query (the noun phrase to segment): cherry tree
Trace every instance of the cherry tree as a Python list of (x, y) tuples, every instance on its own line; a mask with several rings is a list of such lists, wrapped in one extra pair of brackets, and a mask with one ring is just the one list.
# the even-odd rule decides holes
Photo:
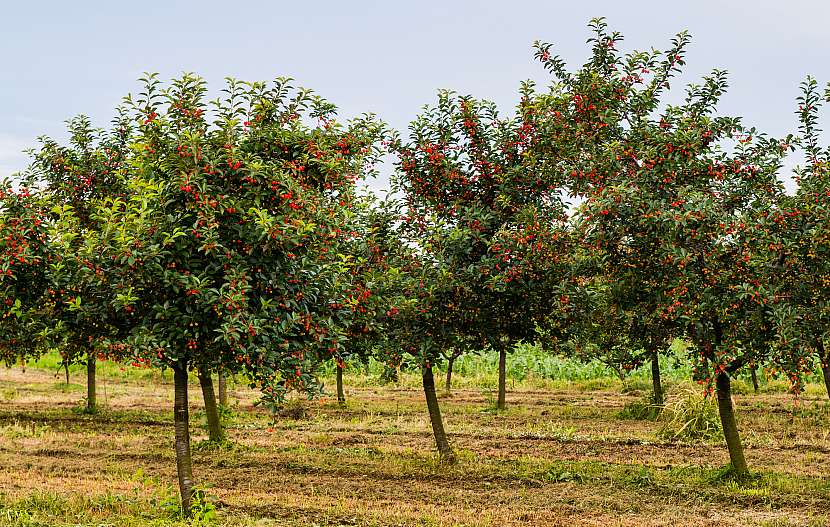
[(174, 376), (175, 447), (183, 510), (189, 512), (193, 495), (187, 384), (189, 371), (196, 372), (206, 393), (206, 407), (212, 392), (211, 371), (243, 372), (262, 391), (265, 402), (277, 402), (288, 389), (317, 390), (314, 368), (321, 354), (330, 354), (339, 346), (340, 332), (325, 299), (330, 297), (339, 272), (338, 249), (343, 213), (352, 206), (355, 182), (363, 176), (374, 154), (379, 125), (369, 115), (340, 124), (333, 105), (305, 89), (294, 89), (287, 78), (270, 83), (229, 80), (221, 98), (207, 103), (207, 86), (201, 78), (187, 74), (163, 86), (154, 74), (144, 78), (144, 91), (124, 101), (137, 128), (130, 144), (129, 170), (124, 171), (125, 198), (102, 199), (94, 212), (96, 239), (83, 247), (101, 253), (102, 269), (88, 278), (93, 288), (111, 293), (97, 300), (115, 311), (130, 314), (130, 337), (111, 341), (111, 348), (133, 355), (135, 361), (172, 368)]
[(50, 228), (47, 212), (35, 191), (24, 185), (4, 179), (0, 186), (0, 360), (10, 364), (18, 359), (24, 360), (39, 354), (44, 349), (44, 339), (48, 334), (48, 329), (43, 324), (43, 313), (48, 310), (47, 300), (48, 286), (47, 268), (51, 262), (50, 251)]
[(830, 210), (830, 148), (820, 146), (819, 114), (824, 99), (830, 99), (830, 85), (822, 96), (816, 79), (809, 77), (802, 84), (802, 93), (798, 100), (799, 133), (798, 143), (806, 164), (796, 170), (796, 194), (784, 198), (781, 208), (773, 217), (776, 237), (770, 244), (770, 250), (779, 254), (777, 272), (785, 277), (788, 292), (786, 299), (791, 311), (778, 319), (777, 329), (784, 344), (782, 348), (790, 352), (781, 359), (796, 364), (773, 364), (774, 369), (790, 373), (792, 381), (797, 384), (800, 380), (794, 373), (799, 367), (809, 367), (807, 357), (814, 356), (819, 365), (830, 397), (830, 351), (827, 346), (830, 323), (830, 302), (827, 285), (830, 280), (830, 270), (827, 265)]
[(66, 367), (73, 362), (87, 363), (87, 412), (96, 411), (96, 361), (103, 339), (118, 335), (118, 327), (108, 322), (115, 320), (111, 313), (100, 313), (101, 303), (80, 301), (96, 292), (82, 289), (88, 284), (83, 275), (101, 271), (100, 255), (93, 250), (84, 251), (85, 257), (79, 258), (79, 246), (96, 237), (91, 231), (98, 226), (91, 216), (97, 203), (108, 197), (124, 197), (122, 170), (128, 157), (131, 124), (122, 111), (113, 122), (111, 130), (107, 132), (93, 128), (88, 118), (80, 116), (68, 122), (70, 146), (62, 146), (47, 137), (41, 138), (41, 146), (24, 178), (30, 187), (37, 188), (50, 209), (54, 228), (52, 255), (52, 264), (47, 268), (49, 281), (48, 298), (51, 308), (43, 323), (52, 327), (52, 345), (60, 350)]
[(779, 353), (773, 326), (785, 307), (781, 296), (783, 281), (772, 272), (777, 256), (768, 249), (775, 213), (784, 188), (776, 176), (789, 142), (771, 139), (733, 118), (717, 115), (717, 103), (727, 87), (725, 72), (716, 70), (699, 85), (690, 85), (684, 102), (672, 106), (660, 100), (683, 63), (689, 36), (681, 32), (667, 51), (621, 53), (616, 49), (622, 38), (618, 33), (609, 33), (603, 19), (593, 20), (592, 57), (581, 69), (571, 74), (561, 59), (550, 53), (550, 45), (538, 44), (537, 56), (556, 77), (550, 93), (537, 97), (538, 114), (545, 117), (537, 127), (548, 139), (536, 155), (543, 160), (561, 159), (562, 144), (569, 145), (565, 163), (555, 167), (569, 172), (571, 190), (584, 200), (576, 221), (588, 249), (597, 253), (604, 278), (624, 292), (617, 296), (621, 308), (634, 310), (644, 327), (637, 332), (653, 339), (680, 333), (690, 339), (696, 379), (715, 391), (733, 470), (739, 475), (748, 472), (732, 404), (730, 377), (742, 368), (775, 359)]
[(499, 356), (498, 408), (505, 409), (506, 356), (516, 342), (536, 339), (538, 326), (548, 322), (551, 304), (567, 303), (567, 294), (563, 293), (568, 274), (570, 240), (559, 181), (539, 178), (537, 172), (527, 166), (525, 153), (536, 140), (536, 130), (524, 112), (530, 108), (522, 105), (514, 117), (502, 119), (492, 103), (442, 90), (435, 106), (425, 108), (423, 113), (411, 123), (408, 141), (397, 138), (393, 145), (398, 157), (397, 187), (404, 196), (405, 221), (421, 251), (420, 255), (442, 270), (448, 312), (454, 313), (449, 331), (459, 340), (459, 351), (476, 346), (493, 348)]

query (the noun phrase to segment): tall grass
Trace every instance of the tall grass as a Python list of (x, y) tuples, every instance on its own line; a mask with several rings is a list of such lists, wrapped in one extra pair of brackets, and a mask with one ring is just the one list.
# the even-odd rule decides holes
[[(551, 389), (572, 387), (583, 390), (604, 389), (618, 389), (630, 392), (649, 392), (651, 388), (651, 371), (648, 364), (627, 374), (622, 382), (613, 369), (596, 360), (585, 362), (552, 354), (533, 344), (522, 343), (516, 346), (507, 357), (507, 377), (509, 387), (521, 387), (531, 389)], [(456, 359), (453, 368), (453, 388), (493, 390), (497, 384), (498, 354), (491, 350), (483, 350), (476, 353), (468, 353)], [(661, 377), (665, 387), (682, 385), (692, 382), (692, 373), (686, 343), (676, 339), (668, 354), (660, 356)], [(368, 365), (356, 361), (346, 364), (346, 385), (356, 387), (369, 387), (381, 385), (385, 365), (370, 358)], [(785, 379), (767, 378), (759, 369), (760, 392), (779, 393), (786, 392), (789, 387)], [(420, 388), (421, 381), (420, 372), (412, 367), (403, 366), (397, 386), (409, 388)], [(821, 373), (807, 376), (806, 396), (824, 396), (824, 388)], [(749, 370), (736, 375), (733, 390), (739, 394), (748, 394), (752, 392)], [(326, 384), (326, 391), (331, 391), (334, 377), (334, 362), (330, 361), (321, 368), (321, 376)], [(446, 364), (442, 363), (435, 368), (436, 385), (443, 386), (438, 377), (445, 373)]]
[[(584, 389), (618, 387), (623, 384), (612, 369), (598, 361), (583, 362), (575, 359), (554, 355), (533, 344), (523, 344), (516, 345), (507, 358), (507, 373), (508, 383), (514, 386), (519, 385), (530, 388), (550, 388), (568, 384), (577, 384)], [(456, 359), (453, 368), (453, 386), (459, 388), (478, 389), (490, 389), (497, 384), (498, 354), (490, 349), (464, 355)], [(385, 365), (370, 358), (368, 365), (357, 362), (348, 363), (346, 369), (347, 383), (352, 386), (375, 386), (380, 384)], [(661, 369), (665, 380), (679, 382), (691, 378), (691, 368), (683, 362), (680, 351), (671, 356), (661, 358)], [(627, 374), (624, 385), (650, 387), (650, 370), (645, 368)], [(420, 385), (420, 373), (411, 367), (403, 366), (398, 386), (409, 387)], [(331, 383), (334, 376), (334, 362), (323, 365), (321, 372), (323, 379)], [(443, 375), (447, 370), (444, 362), (436, 368), (436, 376)]]
[[(609, 388), (647, 392), (651, 389), (650, 368), (646, 366), (628, 373), (622, 383), (613, 370), (597, 360), (586, 362), (551, 354), (534, 344), (523, 343), (516, 346), (507, 356), (507, 378), (510, 386), (541, 389), (571, 386), (589, 390)], [(493, 389), (497, 383), (498, 354), (490, 349), (460, 356), (454, 363), (453, 386), (458, 388), (488, 390)], [(97, 365), (98, 377), (107, 380), (165, 383), (172, 382), (172, 372), (135, 367), (110, 361), (98, 360)], [(678, 340), (673, 345), (670, 354), (659, 357), (662, 380), (669, 385), (687, 382), (693, 377), (687, 357), (686, 345)], [(356, 361), (346, 364), (347, 384), (356, 387), (369, 387), (382, 385), (385, 365), (371, 358), (368, 366)], [(27, 367), (52, 372), (61, 383), (63, 378), (62, 360), (59, 353), (53, 350), (27, 363)], [(421, 387), (420, 373), (415, 368), (403, 366), (398, 386), (410, 388)], [(759, 370), (761, 392), (780, 393), (787, 390), (788, 386), (785, 380), (768, 378)], [(806, 396), (824, 396), (823, 381), (820, 372), (806, 377)], [(749, 371), (737, 375), (733, 388), (737, 394), (747, 394), (752, 392)], [(329, 361), (321, 366), (320, 374), (328, 392), (333, 389), (334, 361)], [(85, 364), (72, 364), (69, 369), (73, 382), (83, 384), (86, 371)], [(444, 375), (446, 366), (445, 362), (436, 368), (436, 377)], [(237, 379), (244, 384), (244, 379)]]
[[(98, 359), (96, 363), (96, 376), (108, 379), (126, 381), (168, 381), (172, 383), (172, 371), (161, 372), (157, 369), (137, 367), (106, 360)], [(27, 361), (26, 367), (48, 371), (54, 373), (57, 379), (62, 381), (64, 377), (63, 360), (58, 350), (52, 350), (43, 354), (36, 359)], [(85, 362), (76, 364), (70, 364), (69, 369), (71, 381), (84, 383), (87, 372)], [(13, 369), (21, 368), (20, 364), (14, 364)]]

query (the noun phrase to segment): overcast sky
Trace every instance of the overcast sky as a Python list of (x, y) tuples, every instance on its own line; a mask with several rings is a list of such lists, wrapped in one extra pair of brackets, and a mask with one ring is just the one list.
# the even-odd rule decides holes
[(95, 1), (2, 1), (0, 47), (4, 51), (0, 82), (0, 178), (22, 169), (28, 164), (22, 150), (35, 144), (35, 137), (45, 134), (62, 140), (65, 120), (79, 113), (88, 114), (98, 126), (106, 126), (122, 96), (140, 87), (136, 81), (143, 71), (157, 71), (165, 79), (185, 71), (199, 73), (217, 90), (227, 75), (246, 80), (265, 80), (288, 75), (338, 105), (345, 117), (373, 111), (397, 129), (404, 129), (423, 104), (432, 102), (438, 88), (447, 88), (496, 101), (507, 112), (516, 104), (519, 81), (530, 78), (544, 83), (546, 75), (532, 57), (532, 44), (536, 39), (555, 43), (555, 49), (574, 68), (587, 57), (588, 20), (605, 15), (611, 29), (625, 34), (624, 49), (665, 48), (674, 34), (686, 28), (693, 36), (684, 83), (694, 81), (714, 67), (729, 70), (731, 88), (721, 105), (722, 112), (739, 116), (776, 136), (796, 128), (795, 103), (799, 83), (810, 73), (823, 85), (830, 79), (830, 3), (819, 1), (733, 1), (659, 2), (613, 1), (577, 2), (533, 1), (310, 1), (292, 2), (143, 0), (139, 2)]

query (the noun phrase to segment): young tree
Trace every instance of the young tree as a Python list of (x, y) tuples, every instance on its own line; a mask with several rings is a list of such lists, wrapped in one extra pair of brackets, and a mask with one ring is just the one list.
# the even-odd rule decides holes
[[(655, 321), (682, 328), (693, 344), (696, 377), (708, 386), (715, 385), (721, 419), (733, 469), (739, 475), (747, 471), (732, 403), (730, 377), (741, 368), (774, 356), (772, 322), (778, 315), (782, 282), (771, 272), (776, 260), (767, 243), (774, 210), (783, 188), (776, 176), (786, 145), (743, 127), (738, 119), (718, 116), (715, 108), (726, 87), (725, 73), (716, 71), (699, 86), (691, 85), (681, 105), (663, 105), (659, 99), (682, 64), (688, 36), (680, 33), (668, 51), (622, 55), (615, 49), (622, 36), (607, 32), (603, 19), (594, 20), (593, 54), (589, 62), (574, 74), (567, 71), (562, 60), (550, 54), (549, 45), (538, 45), (538, 57), (558, 77), (551, 94), (538, 98), (539, 114), (545, 116), (545, 134), (557, 139), (537, 154), (542, 159), (551, 158), (563, 142), (575, 151), (564, 168), (570, 173), (572, 189), (585, 200), (577, 220), (590, 248), (601, 253), (604, 276), (637, 293), (635, 309), (649, 326)], [(646, 328), (649, 334), (660, 335), (662, 331)]]
[[(659, 354), (669, 352), (672, 339), (670, 326), (662, 321), (648, 321), (637, 308), (642, 308), (641, 297), (625, 287), (628, 283), (622, 280), (612, 281), (606, 279), (601, 270), (591, 265), (584, 282), (586, 293), (574, 300), (574, 304), (583, 304), (574, 322), (568, 329), (568, 344), (565, 349), (566, 354), (584, 361), (597, 360), (615, 372), (621, 381), (630, 372), (646, 364), (650, 366), (652, 382), (652, 402), (658, 409), (664, 405), (664, 392), (659, 365)], [(596, 255), (600, 256), (602, 252), (592, 251)]]
[[(387, 372), (396, 372), (402, 364), (413, 365), (421, 370), (424, 394), (431, 425), (440, 457), (443, 462), (454, 463), (455, 457), (445, 430), (434, 382), (433, 367), (440, 362), (441, 351), (459, 345), (451, 321), (460, 314), (453, 302), (454, 288), (449, 275), (430, 254), (423, 251), (419, 242), (425, 241), (417, 234), (406, 227), (398, 200), (384, 200), (371, 209), (364, 226), (371, 226), (357, 240), (363, 241), (370, 257), (358, 257), (362, 285), (371, 284), (371, 301), (357, 304), (374, 313), (369, 320), (360, 316), (347, 319), (353, 323), (348, 334), (350, 338), (371, 347), (372, 356), (384, 363)], [(355, 331), (364, 321), (371, 324)]]
[(454, 318), (461, 315), (453, 303), (452, 287), (447, 287), (450, 282), (448, 274), (423, 255), (409, 249), (395, 258), (397, 265), (390, 270), (400, 291), (400, 296), (396, 298), (390, 309), (391, 320), (388, 325), (388, 337), (386, 344), (379, 347), (378, 352), (388, 363), (396, 367), (403, 361), (412, 360), (421, 371), (423, 389), (431, 426), (439, 455), (442, 461), (452, 464), (456, 459), (445, 429), (434, 381), (434, 367), (441, 359), (441, 351), (459, 345), (454, 328)]
[(50, 242), (48, 217), (38, 196), (34, 195), (32, 190), (25, 186), (15, 185), (11, 180), (5, 180), (0, 183), (0, 359), (9, 366), (16, 361), (36, 356), (43, 348), (43, 339), (48, 333), (44, 326), (42, 313), (47, 309), (46, 300), (48, 287), (47, 268), (50, 263)]
[[(788, 317), (779, 318), (778, 330), (787, 344), (786, 348), (794, 354), (792, 360), (801, 360), (806, 355), (814, 355), (822, 372), (828, 395), (830, 397), (830, 353), (827, 346), (830, 323), (830, 297), (827, 286), (830, 281), (830, 250), (828, 225), (830, 221), (830, 147), (820, 147), (820, 131), (818, 123), (823, 98), (830, 100), (830, 84), (822, 97), (815, 79), (808, 77), (802, 84), (802, 94), (798, 99), (798, 114), (800, 123), (798, 141), (807, 164), (796, 171), (797, 190), (794, 196), (786, 196), (775, 224), (778, 237), (771, 249), (780, 253), (780, 271), (785, 277), (789, 293), (787, 300), (792, 309)], [(793, 369), (774, 365), (778, 369), (786, 371)], [(798, 378), (790, 377), (796, 383)]]
[(447, 308), (464, 315), (452, 318), (452, 332), (468, 345), (489, 346), (499, 353), (498, 409), (504, 409), (506, 404), (506, 355), (518, 341), (535, 339), (538, 325), (546, 322), (552, 298), (567, 302), (561, 286), (568, 274), (569, 240), (565, 210), (558, 181), (544, 181), (526, 166), (525, 153), (535, 138), (535, 131), (521, 115), (507, 119), (500, 118), (493, 104), (441, 90), (436, 107), (428, 107), (410, 126), (410, 136), (407, 142), (398, 139), (392, 144), (399, 158), (396, 184), (405, 197), (406, 219), (425, 257), (431, 258), (449, 277), (446, 292), (449, 300)]
[(388, 200), (379, 200), (372, 194), (365, 194), (356, 201), (349, 217), (349, 222), (343, 226), (345, 242), (343, 246), (342, 271), (339, 275), (341, 291), (336, 301), (331, 303), (343, 333), (343, 342), (334, 354), (336, 381), (336, 393), (339, 405), (345, 404), (345, 392), (343, 384), (343, 373), (347, 361), (368, 362), (380, 344), (388, 338), (386, 324), (392, 313), (391, 309), (399, 292), (394, 274), (390, 275), (390, 256), (401, 243), (393, 224), (397, 216), (392, 202)]
[(129, 153), (128, 148), (131, 124), (121, 111), (108, 132), (94, 129), (86, 116), (80, 116), (68, 122), (70, 146), (62, 146), (47, 137), (41, 138), (41, 145), (26, 176), (28, 186), (40, 189), (40, 193), (49, 204), (56, 227), (53, 264), (48, 267), (50, 286), (48, 292), (52, 307), (44, 323), (54, 327), (52, 343), (61, 350), (66, 368), (73, 362), (85, 363), (87, 368), (87, 393), (86, 408), (88, 412), (96, 412), (96, 360), (103, 339), (117, 336), (119, 329), (106, 322), (114, 317), (99, 311), (100, 303), (92, 302), (81, 304), (76, 300), (89, 297), (93, 291), (83, 289), (86, 283), (83, 275), (101, 271), (100, 254), (86, 250), (86, 257), (80, 260), (78, 248), (92, 238), (91, 231), (97, 226), (91, 216), (94, 212), (95, 204), (108, 197), (124, 196), (122, 172)]
[(94, 286), (113, 293), (101, 301), (131, 315), (131, 335), (124, 343), (140, 362), (167, 366), (174, 371), (175, 448), (183, 511), (189, 514), (193, 493), (187, 386), (189, 371), (195, 371), (206, 389), (213, 371), (245, 372), (268, 400), (277, 400), (288, 389), (315, 389), (315, 378), (310, 367), (317, 359), (312, 354), (337, 347), (338, 333), (327, 306), (320, 303), (336, 280), (341, 214), (351, 206), (354, 184), (365, 172), (367, 160), (372, 159), (378, 125), (368, 116), (343, 125), (335, 121), (335, 107), (306, 90), (293, 90), (287, 78), (270, 83), (229, 81), (222, 97), (207, 106), (205, 81), (188, 73), (163, 89), (155, 75), (146, 76), (144, 92), (125, 101), (137, 125), (126, 181), (127, 199), (106, 199), (96, 210), (96, 246), (102, 248), (105, 264)]

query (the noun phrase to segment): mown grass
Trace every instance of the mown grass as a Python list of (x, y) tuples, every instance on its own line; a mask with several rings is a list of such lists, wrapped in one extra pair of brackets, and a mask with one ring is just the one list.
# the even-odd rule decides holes
[[(639, 463), (620, 464), (597, 461), (567, 461), (528, 456), (506, 459), (488, 457), (469, 450), (460, 450), (458, 464), (447, 465), (431, 454), (414, 451), (389, 451), (382, 448), (359, 446), (321, 446), (313, 441), (311, 445), (251, 449), (232, 445), (207, 451), (211, 454), (201, 459), (205, 470), (243, 471), (261, 463), (291, 478), (309, 474), (358, 482), (368, 475), (388, 486), (417, 484), (437, 489), (450, 487), (509, 488), (518, 496), (526, 496), (549, 485), (569, 485), (588, 495), (608, 489), (630, 494), (647, 493), (650, 500), (668, 500), (675, 506), (699, 507), (702, 503), (713, 509), (750, 508), (764, 510), (797, 509), (820, 511), (830, 509), (830, 480), (761, 471), (743, 480), (732, 479), (723, 469), (694, 466), (654, 467)], [(18, 526), (121, 525), (181, 526), (188, 525), (271, 525), (224, 504), (219, 504), (224, 510), (215, 519), (187, 521), (177, 517), (175, 489), (161, 483), (157, 477), (144, 477), (140, 471), (124, 477), (135, 484), (132, 494), (106, 492), (93, 496), (37, 491), (17, 500), (0, 494), (0, 525)], [(805, 525), (826, 525), (827, 517), (816, 513)], [(649, 511), (647, 505), (634, 503), (628, 512)], [(196, 448), (197, 458), (202, 449)]]
[[(280, 459), (278, 466), (291, 472), (325, 474), (353, 479), (370, 471), (374, 477), (394, 481), (430, 481), (440, 485), (502, 482), (532, 487), (554, 482), (571, 482), (595, 487), (610, 486), (632, 490), (647, 488), (651, 496), (662, 495), (690, 504), (702, 502), (762, 505), (773, 508), (820, 505), (830, 507), (830, 479), (804, 477), (772, 472), (759, 471), (742, 480), (733, 479), (724, 468), (708, 468), (695, 466), (653, 467), (638, 463), (616, 464), (597, 461), (573, 461), (553, 460), (532, 456), (503, 459), (482, 456), (467, 449), (458, 453), (459, 462), (451, 465), (443, 463), (438, 457), (413, 451), (392, 452), (373, 447), (327, 447), (299, 445), (277, 449), (269, 453)], [(219, 455), (213, 462), (224, 467), (235, 466), (226, 457)], [(247, 459), (236, 458), (237, 462), (246, 463)]]
[[(761, 395), (736, 380), (738, 415), (753, 475), (736, 481), (724, 467), (728, 458), (717, 434), (699, 438), (660, 435), (665, 419), (623, 419), (624, 409), (646, 399), (651, 386), (648, 376), (637, 372), (622, 382), (606, 369), (545, 357), (531, 347), (511, 355), (508, 410), (494, 413), (490, 408), (495, 382), (495, 356), (485, 355), (456, 362), (455, 393), (440, 402), (459, 463), (446, 466), (436, 457), (420, 388), (420, 375), (404, 370), (397, 384), (380, 385), (381, 365), (350, 366), (346, 373), (347, 403), (341, 406), (328, 397), (318, 401), (293, 400), (290, 408), (275, 417), (252, 405), (257, 395), (240, 382), (231, 385), (231, 409), (224, 413), (229, 442), (218, 445), (206, 442), (198, 385), (191, 386), (191, 415), (196, 479), (203, 485), (205, 500), (199, 519), (185, 521), (178, 516), (172, 432), (172, 386), (153, 372), (99, 362), (99, 376), (109, 390), (98, 415), (79, 412), (84, 369), (77, 366), (68, 387), (54, 377), (59, 358), (46, 355), (24, 375), (18, 369), (0, 371), (0, 526), (140, 526), (226, 525), (230, 527), (340, 525), (412, 526), (579, 525), (703, 525), (825, 526), (830, 518), (830, 484), (825, 467), (830, 451), (830, 406), (819, 384), (796, 403), (777, 380), (764, 381)], [(670, 407), (685, 389), (700, 393), (681, 366), (673, 368), (670, 357), (663, 373)]]

